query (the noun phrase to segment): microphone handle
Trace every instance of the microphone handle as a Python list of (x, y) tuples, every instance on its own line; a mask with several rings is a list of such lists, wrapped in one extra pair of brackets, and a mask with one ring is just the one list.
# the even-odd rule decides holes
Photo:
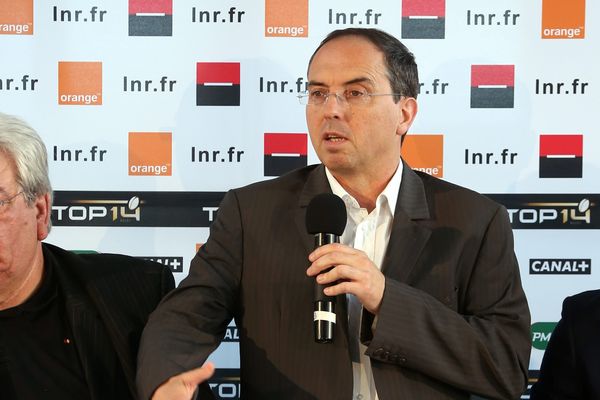
[[(318, 284), (315, 279), (314, 294), (314, 311), (313, 315), (314, 325), (314, 340), (318, 343), (332, 343), (334, 339), (335, 326), (336, 322), (336, 313), (335, 311), (336, 297), (332, 296), (328, 296), (324, 294), (323, 289), (333, 284), (325, 285)], [(325, 233), (319, 233), (315, 235), (315, 248), (332, 243), (339, 243), (341, 239), (337, 235)]]

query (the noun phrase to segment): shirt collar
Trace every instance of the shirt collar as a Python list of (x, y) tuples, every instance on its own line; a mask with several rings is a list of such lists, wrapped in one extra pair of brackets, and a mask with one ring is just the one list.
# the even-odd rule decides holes
[[(400, 187), (403, 168), (403, 162), (400, 160), (398, 167), (390, 180), (382, 192), (381, 192), (376, 201), (376, 207), (381, 206), (386, 199), (389, 206), (392, 217), (394, 216), (398, 195)], [(358, 203), (341, 185), (326, 166), (325, 168), (326, 175), (331, 188), (332, 192), (343, 200), (347, 207), (361, 208)]]

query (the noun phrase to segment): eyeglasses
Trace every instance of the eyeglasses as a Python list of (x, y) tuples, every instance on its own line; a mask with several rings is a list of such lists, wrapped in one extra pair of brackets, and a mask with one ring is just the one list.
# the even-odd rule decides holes
[(402, 94), (396, 93), (386, 93), (382, 94), (370, 93), (365, 90), (359, 89), (344, 90), (342, 93), (332, 92), (328, 92), (321, 89), (313, 89), (301, 93), (297, 96), (301, 105), (312, 105), (319, 106), (325, 104), (332, 95), (336, 97), (339, 104), (343, 105), (347, 104), (352, 105), (365, 105), (369, 103), (374, 96), (402, 96)]
[(10, 203), (20, 195), (23, 194), (23, 191), (20, 191), (8, 199), (0, 200), (0, 212), (2, 212), (9, 203)]

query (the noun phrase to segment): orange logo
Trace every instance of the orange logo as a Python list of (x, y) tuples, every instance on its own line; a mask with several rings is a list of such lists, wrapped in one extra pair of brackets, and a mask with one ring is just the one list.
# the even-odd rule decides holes
[(196, 253), (198, 252), (200, 248), (205, 244), (203, 243), (196, 243), (195, 249), (196, 247)]
[(543, 0), (542, 7), (542, 39), (583, 39), (585, 36), (585, 0)]
[(296, 0), (292, 1), (286, 0), (265, 0), (265, 37), (308, 37), (308, 0)]
[(59, 62), (58, 67), (58, 105), (102, 105), (102, 62)]
[(0, 0), (0, 34), (13, 35), (33, 35), (33, 0)]
[(437, 134), (425, 134), (421, 135), (407, 134), (402, 145), (402, 154), (403, 158), (413, 169), (425, 172), (431, 175), (439, 178), (443, 178), (443, 135)]
[(129, 132), (128, 146), (129, 162), (129, 170), (128, 174), (134, 176), (172, 176), (172, 141), (171, 132)]

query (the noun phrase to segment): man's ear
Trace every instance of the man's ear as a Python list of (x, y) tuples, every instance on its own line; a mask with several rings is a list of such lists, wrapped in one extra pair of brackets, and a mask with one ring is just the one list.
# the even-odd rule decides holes
[(34, 206), (36, 210), (37, 236), (40, 241), (44, 239), (48, 236), (49, 231), (50, 211), (50, 193), (44, 194), (46, 195), (38, 196), (35, 201)]
[(398, 103), (400, 109), (401, 117), (398, 125), (397, 132), (398, 135), (402, 136), (406, 134), (413, 122), (417, 114), (418, 109), (418, 105), (416, 99), (411, 97), (402, 98)]

